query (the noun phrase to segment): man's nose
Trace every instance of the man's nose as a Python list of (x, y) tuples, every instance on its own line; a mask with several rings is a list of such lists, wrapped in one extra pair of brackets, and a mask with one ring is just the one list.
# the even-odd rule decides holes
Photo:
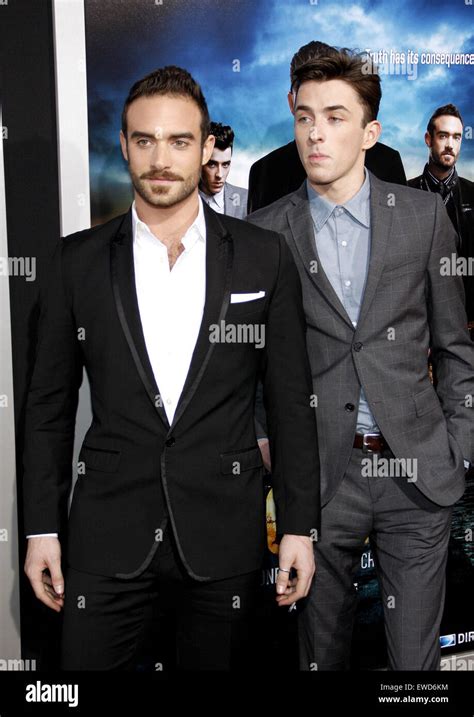
[(166, 143), (157, 142), (154, 149), (150, 159), (152, 166), (157, 169), (161, 169), (170, 166), (170, 158), (169, 149)]
[(311, 127), (309, 133), (309, 141), (313, 143), (315, 143), (324, 139), (323, 134), (321, 128), (321, 126), (314, 123)]

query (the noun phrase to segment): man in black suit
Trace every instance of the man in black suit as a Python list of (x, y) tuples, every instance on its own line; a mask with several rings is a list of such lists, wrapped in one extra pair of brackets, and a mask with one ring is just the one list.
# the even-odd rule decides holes
[(454, 228), (457, 233), (457, 251), (459, 255), (457, 262), (457, 268), (463, 279), (465, 292), (466, 310), (471, 332), (474, 332), (474, 276), (471, 266), (474, 261), (474, 183), (467, 179), (458, 175), (455, 166), (459, 158), (464, 128), (462, 117), (456, 105), (448, 104), (435, 109), (428, 123), (424, 139), (429, 151), (429, 158), (422, 174), (408, 181), (408, 185), (415, 188), (440, 194)]
[[(199, 86), (186, 71), (171, 65), (151, 73), (131, 87), (122, 116), (121, 144), (135, 190), (131, 210), (107, 223), (58, 241), (42, 304), (36, 360), (27, 403), (24, 492), (26, 534), (29, 540), (25, 569), (38, 599), (58, 612), (64, 609), (61, 663), (64, 669), (134, 669), (152, 610), (167, 619), (172, 608), (176, 622), (176, 665), (186, 669), (226, 669), (245, 664), (245, 632), (255, 595), (266, 541), (262, 462), (255, 435), (253, 412), (257, 378), (262, 375), (273, 447), (274, 477), (280, 541), (278, 604), (289, 605), (307, 594), (314, 570), (313, 545), (319, 526), (319, 464), (315, 418), (310, 405), (311, 379), (305, 348), (305, 324), (298, 273), (283, 236), (213, 212), (198, 196), (200, 169), (210, 158), (214, 143), (206, 103)], [(84, 365), (90, 381), (93, 418), (79, 454), (79, 476), (67, 519), (75, 415)], [(65, 582), (61, 569), (61, 545), (66, 544)], [(293, 567), (298, 577), (289, 579)]]
[[(306, 178), (306, 172), (300, 160), (295, 140), (273, 151), (253, 164), (250, 170), (247, 212), (251, 213), (272, 203), (278, 199), (298, 189)], [(365, 166), (380, 180), (406, 185), (406, 177), (399, 152), (378, 141), (373, 147), (367, 150), (365, 158)], [(299, 49), (292, 59), (290, 67), (290, 74), (291, 86), (288, 95), (288, 101), (291, 113), (293, 113), (294, 105), (296, 71), (304, 64), (320, 56), (325, 56), (338, 52), (335, 48), (321, 42), (313, 41)]]

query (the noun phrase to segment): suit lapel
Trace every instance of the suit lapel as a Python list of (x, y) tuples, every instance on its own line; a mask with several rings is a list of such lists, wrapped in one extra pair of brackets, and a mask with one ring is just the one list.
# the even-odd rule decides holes
[(233, 203), (230, 199), (229, 194), (230, 188), (227, 182), (224, 185), (224, 213), (227, 215), (234, 216), (234, 207)]
[(287, 213), (287, 217), (294, 243), (299, 254), (307, 274), (322, 296), (348, 325), (353, 329), (352, 323), (345, 309), (333, 288), (323, 269), (317, 252), (314, 234), (314, 227), (307, 197), (305, 182), (300, 187), (291, 197), (292, 204)]
[(206, 280), (205, 303), (201, 325), (185, 383), (180, 397), (171, 428), (173, 429), (182, 416), (197, 389), (209, 362), (215, 344), (209, 340), (210, 333), (209, 328), (211, 324), (218, 324), (225, 317), (230, 301), (233, 253), (233, 244), (231, 236), (220, 220), (219, 215), (203, 202), (206, 226)]
[[(307, 273), (314, 284), (339, 315), (353, 328), (352, 322), (333, 288), (320, 263), (314, 239), (314, 227), (307, 198), (305, 182), (291, 197), (292, 205), (287, 214), (288, 220), (296, 247), (300, 255)], [(370, 204), (371, 227), (370, 258), (367, 278), (358, 321), (359, 328), (368, 314), (383, 269), (385, 253), (390, 240), (393, 220), (393, 207), (388, 205), (388, 197), (380, 182), (373, 174), (369, 172), (371, 185)], [(317, 272), (311, 272), (311, 263), (316, 260)]]
[(381, 182), (370, 172), (370, 223), (370, 258), (367, 279), (358, 321), (358, 328), (367, 316), (384, 266), (385, 254), (390, 238), (392, 228), (394, 207), (388, 205), (389, 198)]
[(215, 213), (203, 202), (206, 225), (206, 282), (205, 303), (201, 325), (186, 380), (176, 409), (171, 427), (162, 403), (147, 351), (139, 313), (134, 271), (132, 218), (130, 210), (125, 216), (116, 234), (111, 240), (111, 273), (114, 296), (121, 325), (132, 354), (135, 365), (149, 397), (156, 409), (168, 432), (174, 428), (182, 416), (201, 380), (210, 358), (214, 345), (209, 339), (209, 326), (220, 322), (224, 317), (230, 302), (230, 298), (233, 246), (231, 237)]
[(140, 318), (136, 289), (134, 267), (131, 209), (125, 216), (116, 234), (111, 240), (111, 273), (114, 297), (120, 322), (138, 372), (148, 394), (166, 428), (169, 429), (169, 423), (161, 400), (159, 391), (148, 356)]

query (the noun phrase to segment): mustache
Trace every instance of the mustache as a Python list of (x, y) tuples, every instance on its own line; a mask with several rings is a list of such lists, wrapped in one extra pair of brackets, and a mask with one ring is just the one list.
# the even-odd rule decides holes
[(162, 179), (175, 180), (182, 181), (182, 177), (168, 172), (161, 173), (151, 172), (140, 175), (140, 179)]

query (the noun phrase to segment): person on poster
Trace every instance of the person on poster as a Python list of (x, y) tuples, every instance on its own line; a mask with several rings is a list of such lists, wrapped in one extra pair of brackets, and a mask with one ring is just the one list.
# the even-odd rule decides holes
[[(287, 144), (274, 150), (254, 163), (251, 167), (249, 175), (248, 204), (248, 213), (253, 212), (270, 204), (280, 198), (298, 189), (306, 177), (305, 168), (300, 160), (295, 141), (293, 140)], [(377, 177), (385, 181), (395, 182), (406, 186), (406, 177), (402, 161), (399, 152), (381, 142), (377, 142), (365, 153), (365, 166)], [(312, 41), (299, 48), (293, 57), (290, 66), (290, 90), (288, 94), (288, 102), (291, 110), (295, 79), (295, 73), (299, 66), (320, 56), (333, 52), (337, 52), (337, 49), (319, 41)]]
[[(216, 214), (198, 197), (200, 171), (212, 155), (214, 138), (210, 133), (208, 108), (200, 87), (186, 70), (168, 65), (135, 82), (124, 104), (120, 140), (135, 192), (130, 211), (104, 224), (59, 240), (42, 303), (36, 359), (27, 401), (24, 464), (25, 525), (29, 544), (24, 568), (39, 601), (63, 614), (61, 661), (62, 669), (117, 670), (136, 668), (139, 647), (151, 610), (176, 621), (176, 666), (180, 669), (245, 669), (250, 661), (246, 640), (266, 545), (264, 488), (261, 456), (256, 442), (253, 415), (257, 375), (262, 375), (269, 411), (270, 434), (275, 440), (273, 476), (280, 534), (278, 594), (288, 605), (307, 595), (314, 570), (313, 543), (319, 527), (319, 464), (315, 415), (310, 405), (311, 373), (305, 350), (305, 323), (298, 272), (284, 238), (234, 218)], [(90, 380), (93, 419), (79, 453), (79, 476), (67, 517), (76, 406), (84, 365)], [(61, 569), (61, 546), (67, 546), (64, 578)], [(292, 567), (297, 573), (297, 584), (288, 581)]]
[(202, 168), (200, 187), (200, 194), (203, 200), (215, 211), (220, 214), (225, 214), (239, 218), (244, 219), (247, 212), (247, 190), (229, 183), (227, 177), (231, 168), (234, 138), (234, 132), (230, 126), (212, 122), (210, 132), (215, 138), (214, 148), (210, 159)]
[[(379, 180), (363, 166), (366, 151), (376, 143), (382, 128), (377, 119), (381, 95), (380, 78), (375, 64), (368, 73), (362, 70), (369, 58), (346, 49), (301, 65), (296, 72), (292, 107), (297, 148), (308, 177), (297, 191), (248, 217), (248, 222), (284, 233), (300, 270), (307, 321), (307, 344), (312, 369), (314, 406), (317, 415), (321, 470), (322, 531), (314, 550), (317, 569), (308, 598), (297, 606), (301, 670), (341, 670), (350, 667), (351, 642), (356, 602), (355, 578), (367, 536), (370, 540), (382, 595), (389, 668), (396, 670), (438, 670), (440, 665), (439, 629), (444, 605), (446, 560), (453, 504), (464, 494), (466, 468), (474, 458), (474, 371), (474, 347), (468, 335), (461, 277), (440, 275), (440, 260), (455, 250), (456, 236), (440, 196)], [(435, 390), (428, 377), (427, 356), (430, 346), (439, 379)]]
[[(474, 183), (465, 178), (458, 176), (455, 166), (460, 156), (464, 128), (464, 124), (458, 108), (451, 103), (436, 109), (429, 120), (424, 138), (426, 145), (429, 149), (429, 158), (421, 175), (409, 180), (408, 186), (440, 194), (459, 239), (457, 249), (459, 257), (466, 260), (458, 270), (463, 277), (465, 292), (467, 318), (474, 328), (474, 248)], [(447, 267), (453, 266), (453, 261), (447, 261)], [(455, 261), (454, 268), (458, 266)]]

